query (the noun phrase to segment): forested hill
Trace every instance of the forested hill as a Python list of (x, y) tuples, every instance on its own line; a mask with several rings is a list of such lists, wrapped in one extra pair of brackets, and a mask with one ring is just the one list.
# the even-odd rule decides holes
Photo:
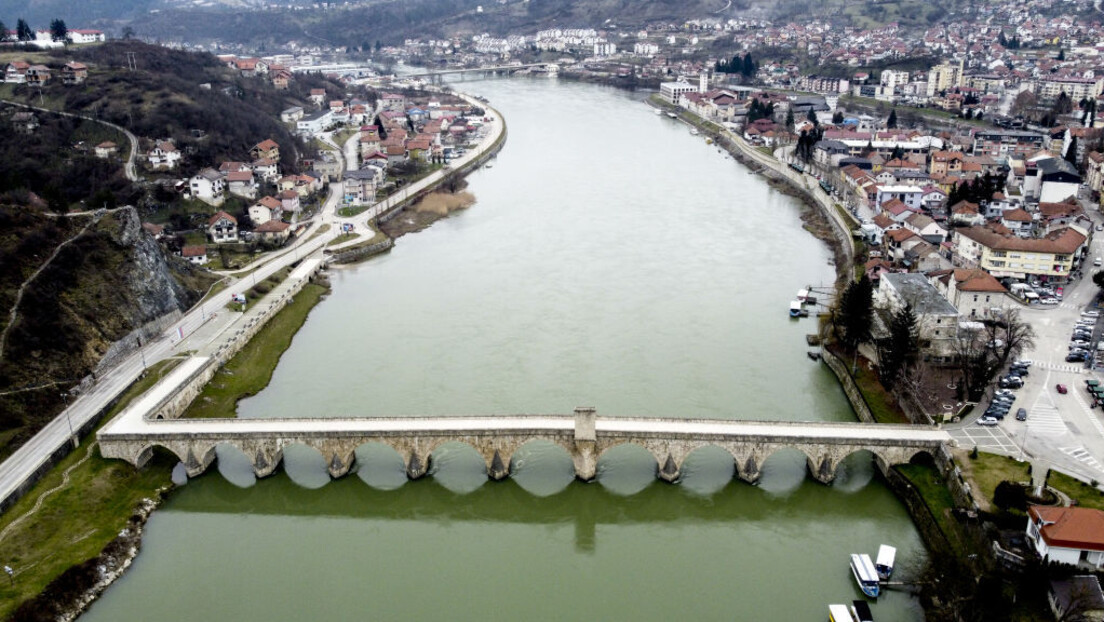
[[(82, 85), (67, 85), (54, 79), (40, 91), (29, 86), (5, 86), (16, 99), (37, 105), (44, 101), (47, 107), (86, 114), (115, 123), (146, 139), (171, 138), (185, 155), (183, 175), (222, 160), (246, 160), (250, 147), (270, 137), (281, 145), (282, 170), (295, 171), (297, 158), (302, 155), (302, 145), (278, 119), (279, 112), (292, 105), (305, 105), (310, 88), (326, 88), (336, 95), (341, 93), (339, 87), (316, 76), (296, 76), (287, 90), (277, 90), (265, 79), (243, 77), (210, 54), (179, 51), (132, 40), (118, 40), (99, 45), (52, 52), (45, 56), (47, 65), (57, 68), (74, 59), (89, 66), (88, 80)], [(130, 57), (134, 60), (135, 70), (128, 67)]]

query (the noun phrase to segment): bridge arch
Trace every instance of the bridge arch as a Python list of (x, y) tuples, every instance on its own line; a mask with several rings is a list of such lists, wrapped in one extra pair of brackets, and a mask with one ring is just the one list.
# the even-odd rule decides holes
[(298, 486), (309, 489), (316, 489), (324, 487), (331, 479), (325, 453), (312, 443), (299, 439), (288, 439), (282, 447), (284, 471), (288, 477)]

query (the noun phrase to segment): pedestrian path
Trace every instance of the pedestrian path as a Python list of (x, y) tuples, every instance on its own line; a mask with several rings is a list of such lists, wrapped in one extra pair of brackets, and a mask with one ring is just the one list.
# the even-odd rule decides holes
[(1104, 473), (1104, 466), (1082, 446), (1072, 447), (1060, 448), (1061, 451), (1072, 458), (1097, 471)]
[(1041, 369), (1080, 374), (1085, 373), (1085, 368), (1083, 364), (1077, 363), (1065, 363), (1039, 362), (1034, 365)]
[(1049, 403), (1042, 403), (1038, 400), (1029, 413), (1027, 424), (1029, 433), (1033, 436), (1060, 436), (1067, 433), (1068, 429), (1057, 408)]

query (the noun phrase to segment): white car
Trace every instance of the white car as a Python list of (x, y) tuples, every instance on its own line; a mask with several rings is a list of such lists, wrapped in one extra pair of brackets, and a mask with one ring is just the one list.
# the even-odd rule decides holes
[(1055, 305), (1059, 304), (1059, 299), (1052, 297), (1046, 297), (1039, 300), (1042, 305)]
[(998, 425), (999, 421), (995, 417), (989, 416), (983, 416), (976, 421), (977, 425), (988, 426), (994, 426)]
[(1012, 365), (1015, 366), (1031, 367), (1033, 364), (1033, 360), (1029, 359), (1020, 359), (1013, 362)]
[(1082, 317), (1092, 318), (1094, 319), (1099, 317), (1100, 313), (1097, 311), (1085, 311), (1081, 313)]
[(1072, 350), (1076, 348), (1087, 348), (1092, 344), (1088, 341), (1082, 340), (1074, 340), (1069, 343), (1069, 349)]

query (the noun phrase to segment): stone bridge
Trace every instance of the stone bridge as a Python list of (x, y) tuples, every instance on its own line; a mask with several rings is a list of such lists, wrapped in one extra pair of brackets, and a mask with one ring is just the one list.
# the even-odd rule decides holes
[(577, 478), (588, 482), (596, 476), (599, 459), (605, 451), (623, 444), (636, 444), (650, 451), (656, 460), (658, 477), (671, 483), (678, 479), (684, 461), (695, 449), (716, 445), (732, 454), (738, 477), (754, 484), (766, 459), (779, 449), (797, 449), (806, 455), (809, 472), (818, 481), (830, 484), (842, 459), (861, 449), (871, 452), (881, 469), (906, 462), (922, 451), (934, 456), (942, 445), (952, 442), (943, 430), (917, 426), (846, 423), (801, 423), (657, 418), (597, 417), (594, 408), (578, 408), (573, 415), (515, 415), (480, 417), (444, 417), (284, 419), (152, 420), (125, 412), (97, 434), (102, 455), (142, 466), (152, 457), (155, 447), (164, 447), (181, 459), (190, 477), (201, 474), (215, 461), (217, 445), (232, 445), (249, 458), (258, 477), (270, 476), (282, 461), (284, 447), (297, 444), (312, 447), (323, 456), (331, 476), (338, 479), (351, 471), (357, 447), (367, 443), (382, 443), (394, 449), (403, 460), (408, 478), (417, 479), (428, 473), (435, 449), (448, 442), (468, 443), (484, 458), (489, 478), (499, 480), (509, 476), (513, 454), (526, 443), (541, 440), (560, 445), (572, 458)]

